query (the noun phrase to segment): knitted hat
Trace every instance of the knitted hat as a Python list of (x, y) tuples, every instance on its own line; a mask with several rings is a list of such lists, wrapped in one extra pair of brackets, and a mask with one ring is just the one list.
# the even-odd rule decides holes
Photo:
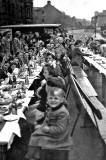
[(60, 88), (66, 92), (66, 87), (64, 79), (60, 77), (49, 77), (47, 81), (47, 85), (51, 87), (55, 87)]

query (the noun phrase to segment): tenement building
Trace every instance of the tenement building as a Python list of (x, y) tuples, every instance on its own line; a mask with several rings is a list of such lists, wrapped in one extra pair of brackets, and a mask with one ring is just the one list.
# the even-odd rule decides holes
[(46, 5), (43, 7), (34, 7), (33, 10), (33, 23), (59, 23), (60, 18), (62, 14), (60, 11), (53, 6), (51, 5), (51, 1), (48, 0)]
[(0, 0), (0, 25), (5, 25), (20, 24), (25, 24), (32, 23), (33, 15), (32, 17), (33, 5), (33, 0)]
[(33, 23), (36, 24), (40, 24), (38, 23), (42, 24), (46, 23), (47, 24), (57, 24), (57, 23), (61, 24), (66, 27), (66, 26), (69, 27), (67, 26), (72, 27), (76, 27), (78, 26), (79, 28), (79, 21), (78, 24), (75, 17), (71, 17), (63, 12), (59, 10), (52, 5), (50, 0), (47, 0), (47, 4), (43, 7), (33, 7)]
[(91, 21), (91, 25), (94, 26), (96, 25), (96, 27), (100, 27), (106, 25), (106, 10), (101, 11), (103, 12), (98, 12), (96, 11), (94, 16), (92, 17)]

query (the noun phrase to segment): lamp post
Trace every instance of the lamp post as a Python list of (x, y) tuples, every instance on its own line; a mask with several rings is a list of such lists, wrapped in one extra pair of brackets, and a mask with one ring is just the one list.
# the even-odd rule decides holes
[(97, 27), (96, 29), (97, 20), (97, 16), (95, 14), (95, 37), (96, 39)]

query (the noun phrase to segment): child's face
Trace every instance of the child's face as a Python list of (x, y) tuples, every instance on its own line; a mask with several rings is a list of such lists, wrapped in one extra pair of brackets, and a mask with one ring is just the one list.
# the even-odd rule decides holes
[(56, 90), (52, 92), (50, 90), (48, 93), (47, 100), (48, 104), (51, 108), (55, 108), (56, 107), (62, 103), (64, 102), (64, 97), (61, 93), (61, 90)]
[(49, 73), (46, 67), (44, 67), (44, 71), (43, 74), (46, 80), (49, 76)]
[(47, 58), (47, 63), (50, 63), (50, 65), (53, 60), (52, 56), (50, 54)]
[(62, 54), (60, 50), (58, 48), (56, 51), (56, 58), (59, 59), (60, 59)]
[(9, 63), (5, 63), (3, 67), (4, 70), (7, 71), (9, 67)]
[(12, 71), (13, 70), (17, 67), (16, 66), (14, 63), (11, 67)]

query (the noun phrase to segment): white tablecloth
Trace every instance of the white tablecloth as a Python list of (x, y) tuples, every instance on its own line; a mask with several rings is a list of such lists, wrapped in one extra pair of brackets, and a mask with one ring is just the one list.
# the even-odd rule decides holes
[[(26, 119), (25, 114), (24, 116), (23, 112), (28, 105), (32, 96), (33, 96), (34, 91), (30, 91), (27, 88), (26, 92), (26, 95), (24, 99), (21, 100), (24, 101), (22, 105), (22, 108), (18, 109), (17, 114), (19, 118), (17, 120), (13, 121), (9, 122), (11, 121), (7, 121), (4, 126), (0, 133), (0, 143), (6, 142), (8, 145), (8, 149), (10, 148), (13, 141), (15, 135), (19, 136), (20, 138), (21, 136), (20, 127), (18, 123), (20, 118), (22, 118)], [(42, 67), (41, 66), (37, 66), (36, 70), (33, 72), (33, 76), (29, 77), (29, 85), (26, 87), (29, 88), (31, 84), (32, 84), (34, 80), (39, 74), (42, 69)], [(24, 80), (22, 81), (26, 81), (23, 79), (18, 78), (17, 80), (20, 81)]]

